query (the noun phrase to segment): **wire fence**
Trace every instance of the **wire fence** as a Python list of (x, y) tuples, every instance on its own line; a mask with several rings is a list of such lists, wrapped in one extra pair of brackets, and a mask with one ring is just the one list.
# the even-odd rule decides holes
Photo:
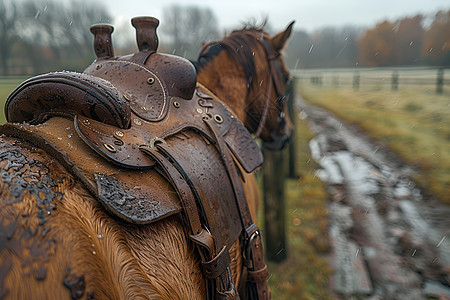
[(321, 69), (295, 70), (291, 73), (301, 82), (309, 82), (310, 84), (319, 86), (350, 87), (357, 89), (365, 87), (389, 88), (393, 90), (397, 90), (401, 87), (405, 87), (417, 85), (427, 85), (434, 88), (437, 94), (442, 94), (445, 86), (450, 87), (450, 68), (425, 68), (360, 68), (338, 69)]

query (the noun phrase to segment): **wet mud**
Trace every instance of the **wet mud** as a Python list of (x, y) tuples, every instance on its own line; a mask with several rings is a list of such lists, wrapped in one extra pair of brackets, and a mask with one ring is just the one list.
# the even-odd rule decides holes
[(334, 296), (339, 299), (450, 299), (450, 207), (440, 203), (423, 193), (410, 178), (415, 170), (404, 164), (379, 142), (373, 140), (356, 128), (346, 124), (324, 109), (308, 105), (302, 99), (298, 99), (300, 118), (305, 119), (315, 136), (309, 143), (312, 157), (321, 166), (316, 175), (326, 184), (329, 195), (329, 233), (332, 249), (329, 259), (333, 273), (330, 283), (330, 288)]

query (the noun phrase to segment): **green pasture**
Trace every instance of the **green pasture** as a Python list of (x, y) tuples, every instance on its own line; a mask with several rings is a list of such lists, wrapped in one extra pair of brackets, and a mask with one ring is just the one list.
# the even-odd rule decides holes
[(28, 78), (26, 77), (0, 77), (0, 124), (6, 123), (6, 119), (3, 111), (6, 100), (9, 94), (25, 80)]
[[(297, 72), (297, 88), (305, 100), (315, 105), (325, 107), (344, 120), (356, 125), (374, 138), (380, 141), (399, 155), (400, 159), (416, 169), (415, 179), (418, 185), (423, 188), (425, 192), (434, 196), (442, 202), (450, 204), (450, 128), (450, 69), (445, 70), (443, 84), (442, 93), (436, 93), (437, 69), (408, 69), (396, 70), (398, 75), (398, 86), (394, 90), (392, 84), (392, 75), (395, 70), (387, 69), (362, 70), (357, 72), (353, 70), (320, 70), (301, 72)], [(353, 83), (355, 74), (359, 77), (359, 83), (356, 87)]]

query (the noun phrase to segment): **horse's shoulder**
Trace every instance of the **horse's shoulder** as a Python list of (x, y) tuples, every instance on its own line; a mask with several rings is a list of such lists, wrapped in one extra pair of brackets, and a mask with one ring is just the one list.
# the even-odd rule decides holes
[[(107, 215), (96, 200), (60, 166), (58, 162), (41, 150), (12, 138), (2, 137), (0, 143), (0, 294), (12, 298), (44, 298), (50, 295), (56, 299), (78, 298), (82, 295), (98, 298), (113, 299), (119, 295), (151, 295), (156, 293), (126, 242), (125, 228)], [(136, 287), (135, 282), (141, 283)]]

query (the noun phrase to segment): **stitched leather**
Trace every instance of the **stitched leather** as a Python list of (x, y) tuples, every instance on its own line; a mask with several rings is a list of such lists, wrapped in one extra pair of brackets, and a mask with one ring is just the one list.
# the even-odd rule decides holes
[(55, 113), (60, 112), (69, 113), (73, 115), (78, 113), (83, 115), (120, 128), (128, 128), (130, 124), (131, 113), (129, 104), (123, 96), (121, 92), (114, 87), (111, 83), (101, 78), (74, 72), (54, 72), (33, 77), (23, 83), (8, 96), (5, 106), (5, 114), (8, 122), (28, 122), (36, 124), (43, 121), (37, 119), (45, 113)]

